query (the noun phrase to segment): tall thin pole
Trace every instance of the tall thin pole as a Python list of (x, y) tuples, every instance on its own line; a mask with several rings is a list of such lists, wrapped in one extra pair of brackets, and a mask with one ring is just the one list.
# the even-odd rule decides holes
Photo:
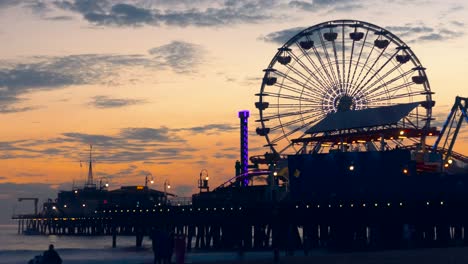
[(89, 187), (93, 186), (93, 179), (92, 162), (92, 145), (90, 145), (89, 160), (89, 166), (88, 175), (87, 184), (85, 184)]
[(240, 119), (240, 137), (241, 171), (241, 175), (245, 175), (242, 179), (241, 185), (244, 186), (248, 186), (249, 181), (247, 177), (244, 177), (247, 175), (248, 169), (248, 119), (250, 115), (248, 110), (243, 110), (238, 112), (238, 116)]

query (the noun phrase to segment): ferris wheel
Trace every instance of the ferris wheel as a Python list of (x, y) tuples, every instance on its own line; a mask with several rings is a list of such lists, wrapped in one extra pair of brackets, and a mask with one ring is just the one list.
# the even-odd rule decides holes
[(259, 112), (259, 126), (256, 130), (257, 134), (266, 138), (267, 145), (273, 153), (284, 154), (291, 154), (299, 152), (300, 146), (293, 144), (293, 140), (306, 136), (307, 129), (316, 124), (332, 113), (359, 110), (417, 102), (422, 103), (404, 118), (405, 125), (420, 129), (429, 128), (433, 103), (429, 82), (424, 68), (409, 46), (388, 30), (366, 22), (351, 20), (336, 20), (318, 24), (303, 30), (288, 40), (277, 52), (264, 72), (260, 91), (255, 105)]

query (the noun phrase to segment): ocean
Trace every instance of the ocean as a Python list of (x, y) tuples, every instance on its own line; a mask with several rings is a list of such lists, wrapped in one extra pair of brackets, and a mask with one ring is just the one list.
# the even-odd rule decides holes
[[(17, 234), (17, 225), (0, 225), (0, 264), (24, 264), (37, 255), (41, 254), (48, 248), (49, 244), (54, 244), (56, 250), (62, 258), (64, 264), (75, 264), (79, 263), (98, 264), (108, 264), (112, 263), (125, 264), (153, 264), (153, 254), (151, 248), (151, 240), (146, 236), (143, 241), (143, 246), (140, 250), (135, 248), (135, 236), (117, 236), (117, 248), (112, 248), (112, 240), (111, 236), (96, 236), (92, 237), (74, 236), (61, 236), (51, 235), (47, 236), (39, 235), (21, 235)], [(186, 263), (209, 262), (215, 263), (220, 260), (236, 260), (240, 257), (234, 252), (192, 252), (186, 256)], [(272, 252), (250, 252), (244, 256), (250, 259), (260, 259), (271, 258)]]
[(143, 249), (135, 249), (135, 237), (118, 236), (117, 241), (117, 248), (112, 248), (112, 240), (110, 236), (83, 237), (84, 236), (64, 236), (48, 235), (50, 236), (34, 235), (29, 236), (17, 234), (17, 225), (0, 225), (0, 263), (7, 263), (11, 264), (18, 263), (26, 263), (35, 256), (40, 254), (47, 249), (49, 244), (53, 244), (65, 263), (152, 263), (151, 241), (146, 236), (143, 242)]

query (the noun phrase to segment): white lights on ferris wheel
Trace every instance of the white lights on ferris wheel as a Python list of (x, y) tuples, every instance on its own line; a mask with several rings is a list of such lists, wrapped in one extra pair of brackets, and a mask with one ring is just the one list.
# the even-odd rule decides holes
[[(308, 136), (306, 131), (329, 115), (335, 113), (419, 102), (417, 109), (405, 116), (404, 127), (410, 126), (416, 130), (421, 130), (430, 126), (433, 105), (432, 94), (424, 68), (409, 46), (388, 30), (366, 22), (350, 20), (337, 20), (323, 23), (305, 29), (288, 40), (279, 49), (264, 72), (260, 92), (256, 94), (258, 100), (255, 105), (259, 112), (257, 134), (266, 138), (268, 146), (273, 153), (286, 154), (295, 154), (301, 149), (302, 145), (293, 143), (294, 140)], [(392, 139), (404, 139), (408, 137), (405, 130), (394, 135)]]

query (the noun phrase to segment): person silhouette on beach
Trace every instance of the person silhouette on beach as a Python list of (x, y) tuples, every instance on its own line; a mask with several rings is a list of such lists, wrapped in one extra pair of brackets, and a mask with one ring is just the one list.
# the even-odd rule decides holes
[(54, 246), (55, 245), (51, 244), (49, 245), (49, 249), (43, 253), (42, 264), (61, 264), (62, 262), (62, 260), (57, 252), (55, 251)]
[(163, 229), (157, 229), (153, 230), (152, 235), (152, 245), (154, 256), (154, 264), (170, 264), (173, 253), (174, 247), (174, 233), (166, 231), (163, 227)]
[(172, 232), (166, 232), (165, 237), (165, 245), (163, 251), (164, 249), (164, 258), (163, 260), (164, 264), (171, 264), (171, 261), (174, 250), (174, 233)]
[(164, 255), (162, 250), (164, 242), (165, 242), (164, 235), (163, 231), (157, 228), (155, 228), (152, 233), (151, 236), (152, 242), (152, 246), (154, 257), (154, 264), (162, 264), (163, 262), (163, 255)]

